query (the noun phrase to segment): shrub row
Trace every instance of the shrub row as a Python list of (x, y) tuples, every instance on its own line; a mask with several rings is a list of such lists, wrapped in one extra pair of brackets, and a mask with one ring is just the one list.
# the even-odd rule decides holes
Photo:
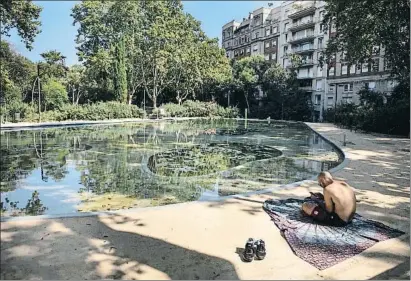
[[(41, 121), (55, 121), (78, 120), (100, 120), (111, 119), (134, 118), (144, 118), (144, 111), (136, 106), (114, 102), (107, 102), (105, 103), (99, 103), (87, 105), (79, 105), (65, 104), (60, 108), (55, 110), (43, 112), (41, 114)], [(36, 107), (21, 103), (20, 105), (11, 105), (8, 107), (2, 109), (2, 115), (7, 118), (7, 121), (14, 121), (14, 113), (20, 113), (20, 117), (21, 121), (33, 122), (38, 120), (39, 116)]]
[[(88, 105), (79, 105), (65, 104), (58, 109), (42, 112), (41, 117), (41, 121), (55, 121), (78, 120), (102, 120), (111, 119), (134, 118), (143, 118), (145, 114), (143, 110), (134, 105), (124, 104), (116, 102), (102, 102)], [(152, 116), (171, 117), (198, 117), (221, 118), (234, 118), (238, 117), (238, 109), (231, 107), (225, 108), (215, 103), (194, 101), (187, 101), (180, 105), (171, 103), (160, 107), (153, 111)], [(37, 107), (24, 103), (9, 104), (7, 107), (1, 107), (1, 114), (4, 120), (10, 122), (26, 121), (27, 122), (37, 122), (39, 118)], [(14, 119), (17, 112), (20, 116), (19, 120)]]
[(182, 105), (171, 103), (165, 104), (153, 111), (153, 115), (158, 115), (162, 117), (198, 117), (221, 118), (234, 118), (238, 117), (239, 113), (238, 108), (234, 107), (228, 107), (226, 108), (212, 102), (206, 102), (194, 101), (188, 100), (181, 104)]

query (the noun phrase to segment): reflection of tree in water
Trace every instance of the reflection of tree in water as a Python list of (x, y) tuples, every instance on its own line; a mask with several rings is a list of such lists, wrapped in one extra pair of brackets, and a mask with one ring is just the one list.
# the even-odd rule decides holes
[(6, 198), (5, 199), (5, 204), (2, 202), (0, 202), (0, 206), (1, 212), (2, 214), (6, 213), (12, 215), (10, 216), (31, 215), (33, 216), (38, 215), (42, 215), (48, 209), (42, 203), (39, 197), (39, 193), (36, 191), (34, 191), (31, 197), (24, 208), (19, 208), (18, 205), (19, 201), (13, 202), (8, 200), (10, 199)]
[[(258, 148), (265, 147), (287, 147), (284, 151), (286, 158), (293, 158), (297, 153), (306, 158), (312, 144), (322, 149), (321, 145), (309, 142), (312, 133), (300, 124), (291, 124), (256, 122), (249, 126), (246, 131), (256, 133), (251, 136), (235, 135), (228, 132), (244, 132), (242, 121), (232, 120), (191, 120), (187, 121), (142, 124), (129, 124), (102, 126), (89, 126), (73, 128), (58, 128), (35, 131), (9, 132), (4, 133), (10, 141), (1, 143), (1, 191), (14, 189), (18, 180), (25, 179), (34, 169), (39, 169), (39, 174), (34, 176), (46, 181), (57, 181), (63, 179), (69, 171), (68, 164), (72, 164), (81, 175), (80, 182), (85, 187), (80, 190), (92, 195), (101, 195), (111, 193), (122, 194), (140, 200), (151, 200), (150, 205), (160, 205), (195, 200), (199, 198), (202, 189), (209, 189), (216, 183), (219, 171), (230, 169), (238, 165), (244, 165), (242, 169), (233, 169), (232, 178), (247, 181), (266, 183), (274, 181), (292, 181), (309, 172), (297, 170), (301, 167), (291, 160), (280, 160), (255, 162), (255, 160), (272, 158), (272, 153)], [(162, 176), (154, 176), (141, 168), (153, 154), (167, 156), (162, 159), (164, 164), (177, 164), (181, 167), (195, 166), (195, 175), (203, 175), (211, 171), (217, 176), (192, 179), (183, 177), (170, 165), (165, 169), (158, 165), (156, 173)], [(210, 151), (194, 151), (203, 145), (211, 147), (214, 142), (219, 149)], [(234, 147), (236, 142), (241, 143), (242, 148)], [(227, 132), (228, 136), (221, 136), (220, 132)], [(181, 151), (180, 155), (175, 156), (174, 151)], [(242, 152), (236, 156), (235, 151)], [(156, 160), (156, 165), (162, 162)], [(252, 166), (246, 163), (252, 161)]]

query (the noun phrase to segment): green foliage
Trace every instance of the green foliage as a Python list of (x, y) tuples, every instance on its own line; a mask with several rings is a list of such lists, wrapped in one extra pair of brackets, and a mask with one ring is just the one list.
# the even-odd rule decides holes
[(127, 100), (127, 76), (125, 62), (125, 52), (124, 39), (122, 38), (115, 46), (114, 72), (114, 92), (115, 100), (125, 103)]
[(327, 60), (337, 52), (346, 52), (346, 60), (353, 65), (359, 62), (366, 63), (372, 56), (372, 51), (375, 46), (381, 46), (385, 48), (384, 57), (391, 65), (391, 74), (401, 81), (409, 80), (410, 68), (410, 4), (409, 0), (400, 0), (396, 1), (386, 0), (377, 0), (373, 1), (363, 0), (350, 0), (344, 1), (334, 0), (326, 1), (326, 9), (327, 13), (324, 18), (324, 22), (329, 26), (334, 24), (337, 31), (334, 37), (332, 35), (327, 44), (326, 55)]
[(108, 102), (104, 103), (99, 103), (88, 105), (75, 105), (67, 104), (58, 110), (46, 112), (42, 115), (42, 119), (53, 121), (78, 120), (103, 120), (110, 119), (133, 118), (142, 118), (144, 115), (143, 111), (134, 105), (130, 105), (116, 102)]
[(0, 2), (0, 33), (3, 37), (3, 35), (10, 36), (9, 31), (14, 28), (16, 28), (18, 33), (22, 40), (25, 44), (27, 49), (32, 50), (32, 44), (36, 35), (41, 32), (39, 28), (41, 24), (39, 20), (38, 21), (42, 8), (31, 2), (33, 1), (20, 1), (4, 0)]
[(42, 91), (42, 101), (46, 109), (51, 110), (58, 109), (62, 108), (64, 104), (68, 102), (68, 98), (66, 89), (64, 85), (57, 80), (55, 79), (49, 79), (44, 83)]
[[(215, 103), (209, 102), (202, 102), (188, 100), (181, 104), (182, 105), (171, 103), (166, 104), (157, 109), (161, 116), (168, 117), (202, 117), (219, 118), (217, 117), (226, 118), (234, 118), (238, 117), (239, 113), (237, 108), (229, 107), (225, 108)], [(155, 115), (158, 113), (156, 111), (152, 113)]]
[(336, 109), (329, 109), (326, 113), (324, 119), (335, 123), (343, 127), (360, 129), (369, 132), (373, 132), (400, 135), (408, 135), (410, 126), (409, 120), (410, 112), (410, 105), (409, 98), (406, 91), (408, 86), (401, 84), (395, 88), (393, 93), (388, 96), (381, 93), (364, 89), (359, 92), (361, 103), (360, 105), (348, 104), (339, 104)]

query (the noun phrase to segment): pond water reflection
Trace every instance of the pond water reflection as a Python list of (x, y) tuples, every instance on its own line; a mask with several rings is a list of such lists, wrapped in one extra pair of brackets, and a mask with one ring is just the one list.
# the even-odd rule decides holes
[(341, 163), (341, 157), (333, 147), (303, 124), (280, 122), (248, 122), (233, 120), (191, 120), (187, 121), (170, 121), (77, 127), (53, 128), (36, 130), (1, 132), (1, 216), (18, 215), (63, 214), (77, 212), (110, 210), (164, 205), (197, 200), (202, 200), (264, 189), (298, 181), (312, 177), (322, 170), (327, 170)]

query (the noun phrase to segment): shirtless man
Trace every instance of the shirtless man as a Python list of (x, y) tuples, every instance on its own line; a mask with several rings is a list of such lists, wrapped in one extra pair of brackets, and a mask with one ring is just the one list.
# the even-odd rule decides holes
[(311, 198), (319, 203), (303, 202), (302, 209), (307, 215), (311, 216), (316, 220), (325, 224), (335, 226), (343, 226), (350, 223), (356, 211), (356, 199), (354, 191), (349, 185), (342, 181), (334, 180), (329, 172), (321, 172), (318, 177), (318, 183), (324, 190), (324, 195), (311, 193)]

